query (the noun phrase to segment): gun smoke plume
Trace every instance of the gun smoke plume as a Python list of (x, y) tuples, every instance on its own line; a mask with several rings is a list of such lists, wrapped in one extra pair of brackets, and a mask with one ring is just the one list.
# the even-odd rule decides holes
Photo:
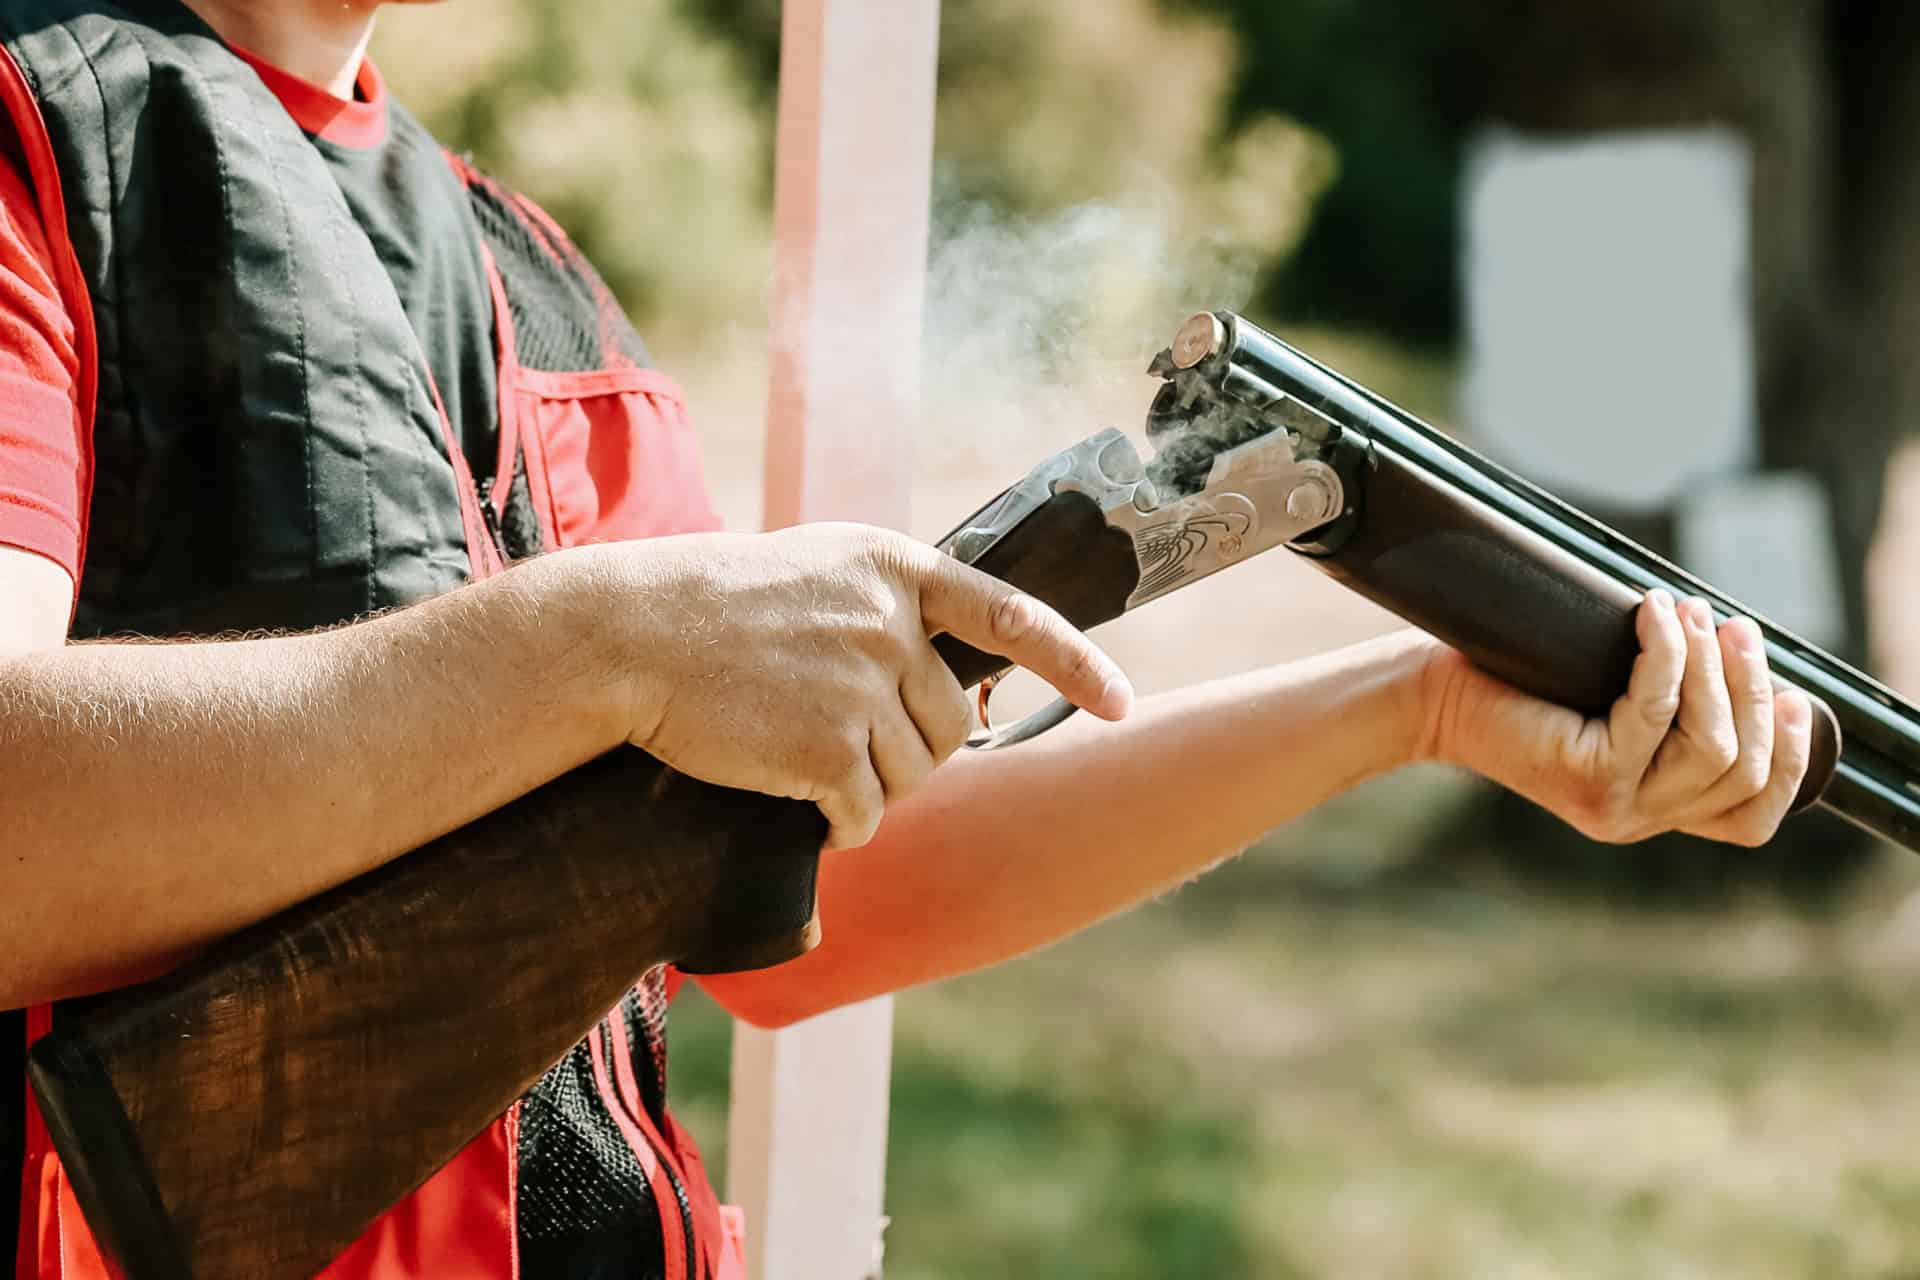
[(929, 264), (922, 370), (921, 474), (996, 465), (1015, 474), (1047, 453), (1104, 427), (1117, 426), (1137, 437), (1155, 382), (1145, 375), (1148, 363), (1186, 316), (1197, 310), (1244, 307), (1254, 288), (1258, 257), (1223, 237), (1184, 238), (1172, 229), (1173, 219), (1151, 209), (1103, 203), (1081, 205), (1051, 216), (1009, 217), (977, 203), (947, 203), (936, 210)]

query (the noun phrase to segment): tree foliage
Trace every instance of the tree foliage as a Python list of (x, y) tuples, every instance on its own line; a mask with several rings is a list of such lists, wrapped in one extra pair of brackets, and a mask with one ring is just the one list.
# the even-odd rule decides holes
[(1240, 59), (1226, 127), (1238, 131), (1274, 113), (1301, 122), (1329, 140), (1338, 156), (1338, 172), (1320, 200), (1297, 252), (1277, 275), (1268, 301), (1278, 311), (1303, 318), (1361, 324), (1423, 341), (1451, 337), (1456, 319), (1456, 204), (1460, 153), (1471, 110), (1464, 36), (1452, 4), (1398, 4), (1367, 0), (1204, 0), (1228, 19), (1239, 37)]

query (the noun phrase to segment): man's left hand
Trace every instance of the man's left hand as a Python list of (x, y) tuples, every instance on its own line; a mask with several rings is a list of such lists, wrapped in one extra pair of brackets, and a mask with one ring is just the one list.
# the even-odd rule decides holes
[(1624, 844), (1672, 829), (1751, 847), (1768, 841), (1787, 812), (1808, 765), (1813, 711), (1805, 694), (1773, 685), (1760, 632), (1751, 620), (1738, 617), (1715, 627), (1710, 606), (1697, 597), (1677, 602), (1656, 590), (1638, 608), (1636, 623), (1641, 646), (1629, 687), (1604, 719), (1592, 719), (1523, 694), (1436, 642), (1422, 681), (1426, 721), (1423, 755), (1470, 767), (1538, 802), (1593, 839)]

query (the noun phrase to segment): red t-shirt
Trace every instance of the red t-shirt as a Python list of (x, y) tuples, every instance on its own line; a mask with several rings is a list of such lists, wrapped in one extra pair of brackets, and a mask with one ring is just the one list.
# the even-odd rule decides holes
[(0, 541), (54, 560), (78, 581), (88, 450), (78, 392), (82, 381), (73, 320), (57, 285), (52, 251), (12, 126), (8, 125), (7, 146), (0, 150)]
[[(18, 138), (36, 122), (17, 122), (0, 110), (0, 543), (34, 552), (62, 566), (78, 583), (87, 505), (90, 448), (78, 388), (91, 383), (91, 372), (82, 369), (69, 302), (61, 296), (45, 225)], [(353, 145), (364, 145), (385, 126), (384, 86), (370, 61), (363, 61), (355, 101), (342, 100), (236, 49), (258, 72), (296, 122), (307, 132)]]

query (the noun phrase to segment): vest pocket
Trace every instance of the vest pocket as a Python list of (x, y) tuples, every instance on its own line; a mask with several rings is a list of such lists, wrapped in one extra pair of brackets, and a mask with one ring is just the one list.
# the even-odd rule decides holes
[(552, 547), (714, 529), (720, 524), (706, 498), (698, 440), (689, 422), (682, 393), (670, 378), (652, 369), (628, 368), (559, 373), (519, 368), (512, 373), (514, 428), (526, 458), (530, 492), (546, 545)]

